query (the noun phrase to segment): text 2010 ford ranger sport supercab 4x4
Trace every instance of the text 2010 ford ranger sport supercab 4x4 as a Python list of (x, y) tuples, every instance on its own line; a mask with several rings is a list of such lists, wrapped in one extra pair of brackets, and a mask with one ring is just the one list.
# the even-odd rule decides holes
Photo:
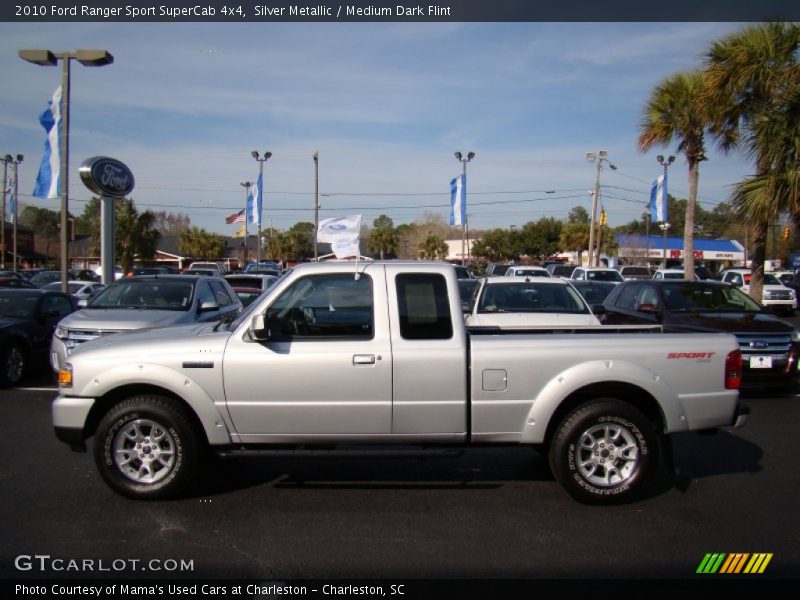
[(56, 435), (75, 449), (83, 449), (85, 440), (94, 435), (94, 458), (102, 477), (115, 491), (134, 498), (166, 498), (185, 491), (194, 479), (207, 448), (241, 454), (293, 444), (313, 451), (315, 444), (536, 444), (546, 451), (556, 479), (579, 501), (601, 503), (635, 498), (655, 470), (661, 436), (674, 432), (742, 425), (747, 417), (737, 398), (741, 359), (735, 337), (723, 334), (587, 333), (469, 331), (464, 327), (455, 271), (445, 263), (389, 262), (360, 264), (344, 262), (302, 264), (232, 323), (181, 326), (98, 338), (75, 349), (59, 374), (61, 394), (52, 405)]

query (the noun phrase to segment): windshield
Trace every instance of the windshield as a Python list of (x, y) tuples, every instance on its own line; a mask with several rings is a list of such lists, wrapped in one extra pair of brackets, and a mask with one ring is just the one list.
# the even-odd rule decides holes
[(625, 276), (641, 276), (650, 277), (650, 273), (648, 269), (644, 267), (624, 267), (622, 270), (622, 274)]
[(514, 269), (507, 272), (506, 275), (509, 275), (517, 277), (550, 277), (550, 274), (546, 270), (536, 269)]
[(530, 282), (519, 284), (486, 284), (482, 292), (479, 305), (479, 312), (484, 313), (511, 312), (533, 312), (589, 314), (588, 309), (578, 293), (571, 287), (567, 285), (558, 285)]
[(4, 293), (0, 294), (0, 317), (7, 318), (20, 318), (27, 319), (34, 318), (37, 304), (40, 297), (40, 293), (29, 293)]
[(587, 271), (586, 275), (588, 280), (597, 281), (615, 281), (619, 282), (623, 281), (623, 278), (619, 272), (612, 270), (605, 270), (603, 271)]
[(664, 284), (662, 291), (666, 307), (670, 311), (693, 312), (761, 312), (759, 305), (748, 296), (735, 288), (722, 285), (705, 285), (701, 283), (691, 284), (676, 284)]
[(589, 304), (601, 304), (605, 299), (617, 286), (610, 282), (595, 282), (575, 281), (571, 283)]
[(159, 279), (129, 279), (120, 281), (108, 287), (89, 302), (88, 308), (103, 309), (127, 309), (131, 308), (151, 310), (165, 310), (188, 311), (192, 304), (194, 285), (194, 281), (186, 281)]
[(764, 273), (763, 278), (763, 283), (766, 285), (784, 285), (772, 274), (768, 273)]

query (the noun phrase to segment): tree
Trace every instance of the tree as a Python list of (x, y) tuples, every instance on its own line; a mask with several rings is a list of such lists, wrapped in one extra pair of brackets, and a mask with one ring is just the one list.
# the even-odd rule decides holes
[(483, 237), (479, 242), (475, 242), (472, 249), (475, 256), (481, 256), (493, 261), (500, 261), (517, 258), (521, 253), (521, 243), (519, 233), (514, 230), (509, 231), (505, 229), (497, 228), (486, 232)]
[(287, 239), (290, 249), (291, 257), (297, 260), (301, 260), (313, 256), (313, 237), (315, 234), (315, 228), (313, 223), (307, 222), (298, 222), (291, 227), (286, 233)]
[(700, 162), (706, 160), (705, 151), (705, 132), (710, 128), (710, 118), (706, 107), (701, 101), (701, 95), (704, 90), (704, 78), (699, 72), (682, 72), (663, 81), (653, 90), (645, 107), (644, 115), (639, 125), (640, 133), (638, 140), (639, 149), (644, 153), (656, 146), (667, 146), (675, 140), (679, 141), (677, 150), (685, 155), (689, 172), (689, 193), (684, 224), (684, 277), (690, 281), (694, 279), (694, 247), (693, 240), (695, 224), (695, 213)]
[(520, 254), (525, 254), (529, 256), (541, 259), (545, 259), (555, 253), (559, 250), (562, 227), (561, 221), (553, 218), (540, 218), (537, 222), (527, 222), (523, 227), (519, 237), (520, 243)]
[(163, 236), (172, 235), (177, 235), (186, 230), (191, 226), (191, 220), (188, 215), (181, 213), (169, 213), (165, 211), (157, 211), (152, 213), (154, 217), (154, 228), (158, 230)]
[(567, 218), (567, 223), (571, 225), (578, 224), (590, 224), (590, 217), (587, 209), (582, 206), (574, 206), (570, 211)]
[(798, 130), (798, 102), (800, 79), (800, 26), (795, 23), (772, 22), (748, 26), (713, 43), (705, 57), (705, 102), (712, 110), (714, 132), (722, 139), (724, 149), (740, 146), (755, 163), (755, 175), (737, 185), (731, 200), (743, 221), (753, 224), (751, 295), (760, 300), (763, 288), (763, 272), (770, 221), (778, 217), (783, 210), (788, 211), (796, 224), (800, 218), (798, 207), (800, 134)]
[(385, 214), (381, 214), (380, 216), (373, 220), (373, 227), (376, 229), (382, 228), (386, 228), (393, 229), (394, 225), (393, 220)]
[(444, 239), (435, 235), (428, 235), (425, 239), (418, 247), (419, 257), (423, 259), (432, 260), (442, 260), (447, 257), (448, 247)]
[(395, 230), (391, 227), (382, 226), (378, 227), (372, 230), (369, 238), (368, 247), (369, 252), (379, 253), (381, 260), (384, 260), (386, 254), (395, 252), (399, 242), (399, 238)]
[(50, 254), (50, 248), (53, 243), (57, 246), (60, 236), (59, 217), (59, 213), (48, 209), (34, 206), (25, 206), (22, 210), (19, 216), (19, 220), (20, 224), (33, 230), (37, 237), (45, 241), (45, 254), (49, 260)]
[(589, 222), (583, 223), (578, 222), (566, 225), (561, 232), (559, 242), (562, 249), (566, 251), (575, 251), (578, 255), (578, 265), (582, 264), (582, 255), (584, 251), (588, 250), (589, 240)]
[(178, 235), (178, 251), (182, 254), (198, 259), (210, 260), (218, 258), (224, 255), (226, 246), (223, 237), (217, 234), (195, 226), (193, 226), (181, 231)]
[[(115, 247), (115, 257), (125, 273), (130, 271), (136, 258), (140, 260), (151, 260), (155, 257), (157, 244), (161, 234), (155, 229), (153, 214), (148, 211), (139, 214), (132, 199), (121, 198), (114, 201), (115, 209), (114, 229)], [(100, 198), (92, 197), (87, 203), (79, 220), (88, 231), (90, 238), (90, 248), (95, 254), (100, 254), (101, 216)]]

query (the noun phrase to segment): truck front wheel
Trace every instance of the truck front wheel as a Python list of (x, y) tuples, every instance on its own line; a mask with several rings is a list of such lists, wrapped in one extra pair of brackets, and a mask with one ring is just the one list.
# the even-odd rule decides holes
[(94, 447), (94, 458), (101, 475), (107, 484), (118, 493), (136, 499), (162, 499), (174, 497), (186, 491), (190, 485), (197, 470), (201, 448), (201, 442), (183, 408), (170, 398), (153, 395), (141, 395), (132, 397), (113, 406), (102, 419), (95, 434)]
[(555, 477), (571, 496), (581, 502), (592, 504), (609, 504), (630, 501), (640, 494), (644, 485), (651, 477), (657, 464), (658, 435), (652, 423), (636, 408), (617, 399), (603, 398), (583, 404), (571, 412), (561, 423), (550, 446), (549, 459)]

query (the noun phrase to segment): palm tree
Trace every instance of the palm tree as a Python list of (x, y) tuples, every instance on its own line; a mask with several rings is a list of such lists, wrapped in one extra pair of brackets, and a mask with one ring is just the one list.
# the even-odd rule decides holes
[(430, 260), (444, 259), (447, 255), (448, 247), (444, 239), (435, 235), (428, 235), (424, 241), (418, 245), (418, 250), (420, 258)]
[(371, 252), (378, 252), (381, 260), (384, 260), (386, 254), (395, 252), (399, 243), (399, 237), (396, 232), (392, 227), (383, 226), (374, 228), (369, 236), (368, 249)]
[(752, 25), (714, 42), (706, 55), (704, 76), (706, 80), (705, 103), (713, 108), (714, 130), (724, 140), (726, 149), (740, 145), (755, 163), (756, 171), (753, 177), (737, 185), (732, 200), (739, 214), (753, 226), (751, 295), (760, 300), (763, 287), (763, 269), (770, 221), (788, 209), (793, 220), (798, 223), (800, 213), (797, 209), (798, 171), (798, 153), (800, 149), (800, 134), (798, 130), (798, 87), (800, 80), (800, 63), (797, 56), (800, 45), (800, 28), (797, 24), (776, 22)]
[(222, 256), (225, 251), (225, 242), (222, 236), (208, 231), (202, 228), (192, 226), (180, 233), (178, 237), (178, 251), (195, 259), (216, 259)]
[(578, 264), (582, 265), (582, 255), (584, 251), (588, 249), (589, 239), (589, 223), (579, 222), (565, 225), (560, 234), (560, 245), (565, 250), (577, 252)]
[(653, 91), (646, 105), (643, 119), (640, 123), (639, 148), (642, 152), (646, 152), (655, 146), (667, 146), (675, 140), (679, 141), (677, 151), (684, 154), (688, 165), (689, 175), (689, 191), (684, 224), (684, 275), (687, 280), (694, 280), (694, 261), (693, 242), (695, 223), (695, 214), (700, 161), (706, 160), (704, 135), (710, 124), (708, 114), (701, 100), (701, 96), (704, 90), (704, 78), (699, 72), (683, 72), (675, 75), (661, 82)]

